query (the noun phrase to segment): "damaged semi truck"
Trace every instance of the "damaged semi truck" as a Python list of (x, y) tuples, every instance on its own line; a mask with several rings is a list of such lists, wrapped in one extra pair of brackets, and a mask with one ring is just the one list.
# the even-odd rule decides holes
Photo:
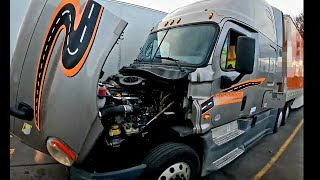
[(81, 1), (73, 0), (34, 3), (43, 9), (38, 15), (38, 22), (23, 27), (37, 34), (29, 35), (24, 40), (22, 36), (18, 39), (19, 49), (14, 52), (11, 68), (10, 97), (11, 108), (10, 131), (26, 144), (51, 156), (60, 163), (70, 167), (70, 179), (197, 179), (223, 167), (238, 157), (266, 135), (277, 132), (286, 122), (291, 108), (297, 108), (303, 106), (303, 41), (291, 18), (262, 0), (209, 0), (201, 1), (179, 8), (165, 16), (151, 31), (135, 60), (129, 65), (123, 67), (115, 74), (102, 79), (101, 70), (111, 51), (128, 23), (109, 12), (103, 1), (95, 0)]

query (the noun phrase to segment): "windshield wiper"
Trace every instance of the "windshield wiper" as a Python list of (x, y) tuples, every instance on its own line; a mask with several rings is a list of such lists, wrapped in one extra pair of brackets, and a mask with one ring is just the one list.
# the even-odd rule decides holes
[(153, 61), (156, 56), (159, 49), (162, 44), (162, 43), (164, 40), (169, 30), (167, 30), (160, 43), (156, 50), (154, 55), (152, 59), (150, 60)]
[(178, 62), (181, 62), (179, 60), (169, 57), (165, 57), (157, 56), (154, 58), (162, 59), (171, 60), (169, 61), (174, 61), (180, 69), (182, 73), (183, 72), (185, 71), (180, 65)]

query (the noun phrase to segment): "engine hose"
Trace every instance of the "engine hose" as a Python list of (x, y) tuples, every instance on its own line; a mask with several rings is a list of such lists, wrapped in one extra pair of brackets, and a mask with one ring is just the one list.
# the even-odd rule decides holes
[(133, 111), (133, 107), (129, 105), (120, 105), (116, 106), (103, 109), (99, 111), (99, 116), (101, 120), (106, 120), (112, 117), (123, 114), (128, 113), (134, 112)]

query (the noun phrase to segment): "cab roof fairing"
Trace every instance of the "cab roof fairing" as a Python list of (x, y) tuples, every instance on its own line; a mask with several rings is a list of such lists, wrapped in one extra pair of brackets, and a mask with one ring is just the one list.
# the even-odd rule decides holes
[[(168, 19), (164, 19), (153, 28), (150, 33), (156, 32), (162, 30), (168, 29), (181, 26), (192, 24), (203, 23), (212, 23), (214, 22), (218, 24), (221, 22), (224, 17), (219, 15), (217, 12), (212, 9), (207, 9), (207, 11), (204, 10), (202, 11), (191, 12), (186, 14), (174, 16)], [(211, 19), (209, 19), (210, 12), (211, 13), (213, 13), (213, 15)], [(172, 21), (174, 21), (172, 25), (171, 26)], [(179, 22), (177, 21), (180, 20)]]
[[(257, 29), (263, 34), (275, 43), (276, 43), (276, 39), (275, 24), (274, 16), (272, 8), (265, 0), (204, 0), (185, 6), (179, 8), (175, 10), (169, 14), (157, 25), (152, 29), (151, 33), (159, 30), (193, 23), (208, 22), (214, 22), (221, 23), (223, 18), (229, 18), (237, 20), (244, 23), (254, 29)], [(208, 18), (211, 11), (213, 14), (213, 18), (211, 19)], [(181, 17), (181, 22), (177, 24), (176, 22)], [(171, 25), (172, 20), (176, 21)], [(168, 22), (169, 22), (167, 26), (163, 26)]]

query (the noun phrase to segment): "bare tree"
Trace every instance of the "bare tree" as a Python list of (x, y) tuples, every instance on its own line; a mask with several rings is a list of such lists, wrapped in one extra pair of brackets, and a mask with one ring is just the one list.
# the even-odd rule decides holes
[(303, 39), (304, 37), (304, 14), (302, 13), (301, 12), (298, 16), (294, 17), (294, 22), (296, 25), (298, 29), (298, 30), (300, 33)]

